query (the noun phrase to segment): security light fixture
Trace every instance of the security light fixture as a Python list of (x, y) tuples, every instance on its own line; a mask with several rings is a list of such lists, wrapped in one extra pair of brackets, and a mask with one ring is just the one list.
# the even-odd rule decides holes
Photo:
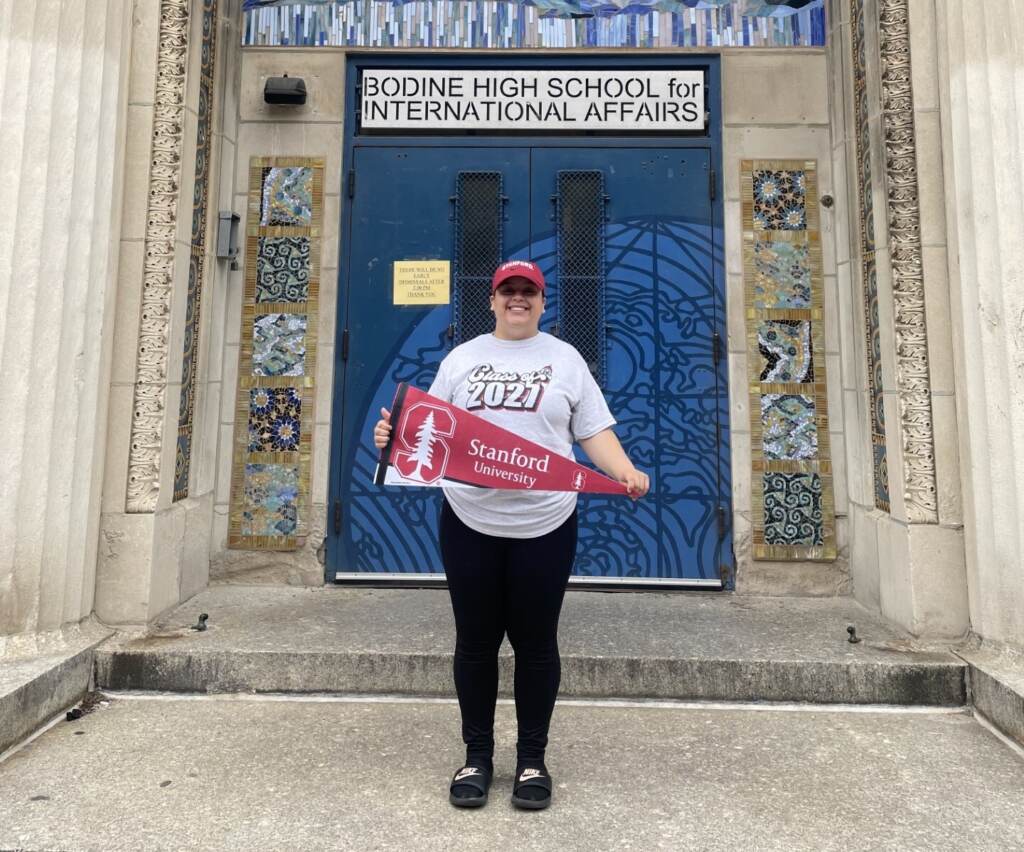
[(292, 78), (285, 74), (280, 77), (269, 77), (266, 81), (264, 89), (264, 101), (269, 104), (297, 106), (306, 104), (307, 94), (305, 82), (302, 78)]

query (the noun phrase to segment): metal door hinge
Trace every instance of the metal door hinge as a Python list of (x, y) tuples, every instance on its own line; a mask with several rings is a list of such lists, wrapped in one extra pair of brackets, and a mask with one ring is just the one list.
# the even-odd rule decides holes
[(719, 505), (717, 508), (717, 525), (718, 537), (720, 540), (725, 537), (726, 525), (726, 511), (724, 506)]
[(712, 338), (712, 348), (713, 362), (716, 368), (719, 364), (721, 360), (722, 354), (721, 336), (716, 332), (714, 332)]
[(340, 535), (341, 531), (342, 515), (342, 509), (340, 500), (335, 500), (333, 507), (333, 529), (335, 535)]
[(342, 361), (347, 361), (349, 356), (349, 344), (350, 336), (349, 331), (347, 328), (343, 330), (342, 338), (341, 355)]
[(717, 175), (716, 170), (712, 169), (709, 172), (709, 185), (708, 189), (709, 193), (709, 199), (713, 201), (716, 199), (716, 191)]
[(450, 324), (447, 329), (446, 335), (449, 340), (453, 340), (455, 336), (455, 324)]
[(355, 193), (356, 174), (354, 169), (350, 169), (348, 173), (347, 184), (348, 197), (353, 200)]

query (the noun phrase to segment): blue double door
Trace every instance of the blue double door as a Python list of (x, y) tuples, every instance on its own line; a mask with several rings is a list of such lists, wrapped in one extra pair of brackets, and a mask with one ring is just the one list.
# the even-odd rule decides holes
[[(580, 541), (574, 574), (592, 581), (716, 585), (731, 568), (724, 298), (720, 230), (715, 226), (710, 152), (706, 147), (354, 146), (348, 182), (353, 183), (343, 239), (332, 445), (327, 580), (443, 575), (436, 535), (441, 496), (437, 489), (385, 488), (372, 485), (376, 457), (371, 428), (401, 381), (428, 388), (440, 362), (455, 344), (494, 328), (487, 306), (490, 276), (498, 260), (527, 258), (540, 264), (549, 283), (547, 308), (540, 327), (576, 345), (590, 365), (618, 422), (616, 432), (633, 461), (652, 476), (652, 495), (635, 503), (619, 497), (580, 497)], [(421, 307), (394, 305), (392, 274), (395, 260), (451, 260), (451, 303)]]

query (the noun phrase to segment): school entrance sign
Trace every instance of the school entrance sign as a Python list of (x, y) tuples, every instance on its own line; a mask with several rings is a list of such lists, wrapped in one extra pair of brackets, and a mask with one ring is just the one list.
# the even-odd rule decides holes
[(504, 69), (500, 70), (452, 69), (364, 69), (360, 84), (360, 126), (366, 130), (621, 131), (704, 131), (706, 118), (703, 70), (558, 70)]
[(374, 480), (379, 485), (434, 486), (471, 486), (517, 490), (568, 491), (626, 495), (625, 485), (495, 425), (404, 383), (399, 386), (392, 405), (392, 434), (389, 443), (381, 452)]

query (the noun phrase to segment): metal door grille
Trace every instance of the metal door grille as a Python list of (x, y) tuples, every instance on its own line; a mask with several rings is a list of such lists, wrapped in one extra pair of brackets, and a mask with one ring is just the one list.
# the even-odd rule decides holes
[(489, 306), (490, 284), (494, 271), (503, 259), (503, 189), (501, 172), (461, 172), (457, 175), (454, 216), (453, 326), (456, 345), (479, 335), (493, 330), (493, 319)]
[(603, 171), (559, 171), (557, 177), (556, 213), (557, 225), (557, 256), (559, 293), (558, 314), (559, 336), (579, 350), (599, 385), (604, 386), (606, 375), (605, 270), (605, 209), (606, 201)]

